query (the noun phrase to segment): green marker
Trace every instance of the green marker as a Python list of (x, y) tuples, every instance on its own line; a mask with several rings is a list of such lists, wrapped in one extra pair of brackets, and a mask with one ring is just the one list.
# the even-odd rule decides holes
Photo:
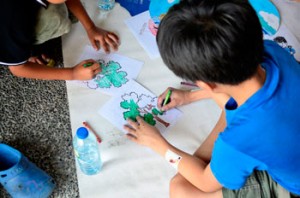
[(89, 67), (93, 65), (95, 63), (89, 62), (90, 63), (86, 63), (82, 66), (86, 68), (87, 67)]
[[(170, 88), (167, 93), (163, 103), (162, 106), (165, 106), (168, 102), (171, 96), (172, 92), (172, 91)], [(163, 112), (162, 110), (161, 112)]]

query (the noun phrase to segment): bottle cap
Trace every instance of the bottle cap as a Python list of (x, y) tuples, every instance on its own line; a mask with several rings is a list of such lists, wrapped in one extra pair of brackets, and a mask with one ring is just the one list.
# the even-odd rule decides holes
[(83, 139), (87, 138), (89, 133), (87, 129), (84, 127), (80, 127), (79, 129), (78, 127), (76, 134), (79, 139)]

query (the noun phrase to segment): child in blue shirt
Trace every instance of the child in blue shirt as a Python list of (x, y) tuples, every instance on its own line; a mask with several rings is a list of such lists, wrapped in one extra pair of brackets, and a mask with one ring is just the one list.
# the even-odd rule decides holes
[[(166, 158), (169, 163), (178, 170), (178, 174), (172, 179), (170, 186), (170, 197), (210, 197), (214, 198), (221, 197), (264, 197), (295, 197), (300, 196), (300, 132), (300, 113), (298, 109), (300, 102), (300, 67), (296, 60), (283, 49), (272, 41), (262, 41), (262, 29), (257, 16), (248, 1), (234, 0), (187, 0), (179, 3), (171, 8), (160, 24), (157, 37), (158, 46), (163, 60), (170, 70), (180, 77), (192, 81), (202, 89), (196, 92), (189, 92), (172, 89), (172, 93), (170, 103), (160, 108), (165, 110), (203, 98), (213, 98), (223, 110), (219, 120), (211, 133), (193, 155), (187, 153), (175, 147), (164, 138), (155, 127), (150, 126), (139, 117), (136, 122), (128, 120), (131, 127), (124, 126), (128, 133), (128, 138), (135, 142), (149, 147)], [(158, 103), (159, 107), (167, 92), (159, 97)]]

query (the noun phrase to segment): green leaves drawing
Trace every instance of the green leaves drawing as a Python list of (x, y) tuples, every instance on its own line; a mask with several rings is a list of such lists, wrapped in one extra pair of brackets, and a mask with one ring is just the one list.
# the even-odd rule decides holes
[(100, 60), (99, 63), (101, 67), (102, 71), (99, 75), (95, 80), (95, 81), (101, 89), (102, 88), (109, 88), (112, 86), (116, 87), (120, 87), (128, 81), (127, 77), (126, 79), (127, 73), (123, 71), (117, 71), (121, 69), (121, 67), (119, 63), (114, 61), (109, 61), (106, 65), (105, 62)]
[(154, 119), (153, 115), (150, 113), (148, 113), (144, 115), (144, 118), (145, 122), (146, 122), (151, 125), (153, 126), (157, 123), (156, 122)]
[(136, 121), (136, 117), (141, 115), (140, 114), (140, 113), (138, 109), (139, 107), (134, 101), (132, 98), (128, 103), (127, 99), (126, 101), (122, 101), (120, 104), (120, 106), (124, 109), (128, 109), (129, 111), (124, 112), (123, 115), (124, 119), (127, 120), (129, 118), (134, 121)]
[(123, 117), (126, 121), (129, 118), (134, 121), (136, 122), (136, 117), (139, 116), (143, 117), (144, 120), (148, 123), (153, 126), (157, 123), (156, 122), (154, 119), (153, 115), (150, 113), (148, 113), (144, 114), (144, 118), (143, 116), (141, 116), (140, 112), (139, 107), (136, 102), (132, 99), (130, 99), (129, 103), (128, 100), (125, 100), (120, 103), (120, 105), (123, 109), (127, 109), (128, 111), (123, 112)]

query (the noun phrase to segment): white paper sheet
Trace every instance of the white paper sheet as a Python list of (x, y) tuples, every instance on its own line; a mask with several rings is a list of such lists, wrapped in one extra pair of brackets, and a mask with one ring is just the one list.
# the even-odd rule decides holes
[(91, 80), (85, 81), (74, 81), (81, 86), (96, 90), (106, 94), (113, 95), (117, 93), (127, 83), (132, 79), (136, 79), (143, 65), (143, 62), (114, 53), (106, 54), (100, 51), (96, 51), (90, 46), (86, 46), (84, 49), (82, 54), (78, 62), (88, 59), (93, 59), (99, 62), (102, 68), (101, 73), (97, 74), (95, 78)]
[[(123, 128), (124, 125), (127, 124), (126, 119), (126, 114), (133, 112), (137, 112), (134, 107), (138, 107), (138, 111), (140, 115), (145, 119), (148, 115), (152, 121), (152, 125), (156, 126), (161, 132), (163, 132), (172, 127), (180, 117), (183, 114), (177, 109), (172, 109), (163, 113), (161, 112), (158, 113), (157, 102), (157, 97), (152, 93), (141, 85), (133, 80), (132, 80), (124, 86), (119, 95), (115, 96), (109, 101), (99, 110), (99, 114), (108, 120), (120, 130), (126, 133), (126, 132)], [(133, 119), (138, 115), (134, 114)]]
[(125, 20), (126, 25), (127, 25), (133, 34), (140, 44), (145, 50), (151, 59), (153, 59), (159, 57), (160, 55), (157, 45), (156, 41), (156, 37), (151, 33), (148, 27), (148, 23), (150, 19), (150, 16), (149, 11), (146, 11), (142, 13), (130, 18)]
[[(103, 140), (99, 146), (104, 169), (98, 174), (93, 176), (84, 175), (77, 166), (77, 175), (80, 198), (154, 198), (165, 198), (169, 196), (169, 187), (170, 179), (177, 173), (163, 158), (148, 148), (138, 145), (126, 138), (123, 132), (118, 129), (98, 113), (99, 109), (109, 101), (112, 97), (103, 93), (78, 86), (78, 84), (67, 81), (67, 87), (71, 126), (73, 136), (75, 135), (77, 128), (82, 126), (82, 121), (88, 121)], [(137, 81), (157, 95), (161, 93), (169, 86), (179, 88), (181, 79), (175, 76), (164, 64), (160, 57), (155, 59), (150, 59), (129, 29), (123, 20), (131, 18), (129, 13), (117, 3), (114, 8), (105, 19), (100, 18), (99, 10), (95, 4), (95, 0), (82, 0), (88, 12), (91, 17), (99, 27), (115, 32), (119, 35), (121, 42), (118, 53), (145, 62), (137, 79)], [(162, 134), (171, 144), (188, 153), (192, 154), (204, 140), (215, 125), (221, 112), (218, 106), (211, 100), (202, 100), (179, 108), (182, 113), (182, 115), (175, 125), (166, 132)], [(83, 51), (84, 47), (90, 43), (87, 37), (84, 29), (80, 23), (73, 24), (71, 33), (63, 36), (63, 55), (65, 67), (70, 67), (76, 64)]]

